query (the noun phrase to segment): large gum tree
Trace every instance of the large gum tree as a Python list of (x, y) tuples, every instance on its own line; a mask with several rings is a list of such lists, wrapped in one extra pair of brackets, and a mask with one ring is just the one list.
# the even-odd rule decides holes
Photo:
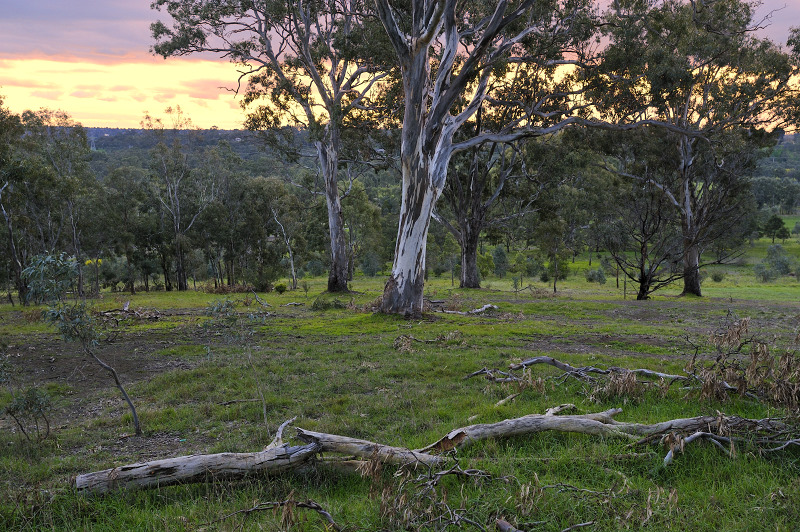
[[(752, 144), (764, 142), (763, 131), (789, 124), (797, 104), (798, 52), (788, 53), (771, 42), (753, 35), (759, 24), (753, 17), (756, 3), (746, 0), (671, 0), (650, 2), (619, 0), (605, 22), (610, 45), (605, 51), (606, 78), (597, 91), (607, 117), (622, 120), (646, 118), (667, 125), (672, 147), (669, 160), (670, 171), (660, 172), (661, 178), (653, 179), (643, 173), (630, 176), (643, 182), (649, 182), (663, 193), (680, 217), (683, 246), (683, 294), (701, 295), (700, 276), (703, 249), (717, 238), (721, 221), (736, 212), (747, 164), (740, 155), (752, 149)], [(791, 44), (799, 49), (796, 29)], [(627, 81), (613, 84), (606, 83), (611, 79)], [(742, 141), (751, 146), (740, 147)]]
[[(575, 121), (574, 80), (564, 71), (557, 70), (560, 65), (580, 65), (592, 29), (592, 2), (586, 0), (524, 1), (375, 0), (378, 14), (388, 35), (402, 73), (403, 109), (400, 157), (402, 180), (402, 202), (392, 271), (385, 287), (381, 305), (382, 312), (414, 316), (422, 312), (427, 237), (434, 206), (444, 187), (449, 164), (453, 154), (490, 142), (510, 142), (523, 136), (554, 132)], [(514, 107), (506, 122), (491, 132), (465, 127), (483, 105)], [(525, 87), (527, 91), (520, 90), (518, 100), (502, 97), (514, 92), (512, 87)]]
[(242, 67), (240, 81), (250, 79), (247, 102), (254, 103), (262, 97), (268, 101), (252, 111), (248, 119), (249, 127), (274, 130), (286, 125), (301, 127), (308, 131), (316, 148), (316, 156), (325, 187), (331, 254), (328, 288), (331, 292), (347, 291), (348, 269), (348, 250), (338, 183), (343, 131), (369, 107), (368, 99), (376, 83), (385, 76), (374, 60), (357, 61), (357, 50), (370, 37), (363, 24), (364, 0), (156, 0), (150, 7), (168, 12), (173, 20), (172, 28), (161, 22), (154, 23), (151, 28), (155, 41), (154, 52), (165, 57), (190, 54), (209, 53), (228, 59)]

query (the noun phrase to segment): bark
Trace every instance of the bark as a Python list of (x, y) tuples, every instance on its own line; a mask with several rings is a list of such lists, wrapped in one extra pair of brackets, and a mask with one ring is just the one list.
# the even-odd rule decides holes
[(480, 277), (477, 262), (477, 255), (479, 239), (479, 231), (474, 231), (472, 227), (468, 226), (462, 229), (463, 241), (461, 244), (461, 266), (462, 264), (460, 283), (460, 288), (480, 288)]
[(319, 444), (312, 443), (295, 447), (286, 446), (253, 453), (225, 453), (206, 455), (191, 455), (123, 466), (77, 476), (74, 485), (80, 491), (88, 491), (98, 493), (105, 493), (115, 489), (159, 487), (203, 481), (209, 478), (242, 478), (256, 473), (269, 474), (286, 471), (306, 462), (319, 452)]
[(298, 437), (305, 442), (318, 444), (321, 452), (333, 452), (354, 455), (363, 459), (376, 460), (382, 463), (397, 465), (420, 465), (428, 467), (441, 465), (445, 462), (444, 458), (417, 451), (384, 445), (368, 441), (331, 434), (314, 432), (298, 428)]
[(683, 263), (683, 274), (684, 282), (683, 295), (689, 295), (702, 296), (700, 280), (700, 251), (696, 244), (690, 244), (685, 247)]
[(319, 140), (316, 144), (319, 161), (325, 185), (325, 195), (328, 214), (328, 219), (331, 255), (331, 261), (328, 280), (328, 292), (348, 292), (348, 261), (347, 244), (340, 197), (338, 190), (338, 174), (339, 134), (335, 127), (329, 124), (327, 128), (325, 142)]

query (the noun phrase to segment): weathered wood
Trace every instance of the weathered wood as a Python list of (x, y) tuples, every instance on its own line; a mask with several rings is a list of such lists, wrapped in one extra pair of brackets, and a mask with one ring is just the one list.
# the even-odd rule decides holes
[(224, 453), (205, 455), (193, 455), (164, 459), (112, 468), (101, 471), (80, 475), (75, 480), (75, 487), (79, 490), (100, 493), (123, 488), (148, 488), (203, 481), (209, 477), (218, 478), (240, 478), (257, 473), (277, 473), (298, 467), (320, 451), (320, 445), (314, 441), (302, 446), (273, 448), (262, 452), (250, 453)]
[(427, 466), (440, 466), (446, 461), (443, 457), (435, 456), (419, 451), (414, 451), (404, 448), (385, 445), (369, 441), (331, 434), (321, 433), (297, 428), (297, 437), (306, 442), (320, 444), (320, 452), (334, 452), (353, 455), (361, 458), (375, 460), (388, 464), (401, 465), (408, 465), (417, 464)]
[(615, 421), (612, 417), (620, 413), (622, 409), (612, 409), (602, 412), (579, 415), (560, 416), (549, 414), (532, 414), (491, 424), (476, 424), (453, 430), (435, 443), (418, 450), (423, 453), (442, 453), (454, 448), (463, 448), (477, 441), (489, 439), (524, 435), (547, 431), (571, 432), (597, 436), (633, 439), (671, 432), (680, 432), (684, 433), (708, 430), (719, 425), (720, 418), (713, 416), (704, 416), (676, 419), (654, 424), (627, 423)]

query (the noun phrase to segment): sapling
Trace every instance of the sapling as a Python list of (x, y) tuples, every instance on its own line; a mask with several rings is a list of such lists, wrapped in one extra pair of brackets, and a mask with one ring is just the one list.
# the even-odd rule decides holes
[(117, 373), (114, 368), (99, 358), (97, 352), (100, 336), (94, 320), (88, 310), (86, 303), (77, 298), (71, 302), (67, 301), (67, 293), (73, 286), (78, 272), (76, 260), (62, 253), (58, 255), (41, 255), (33, 258), (29, 266), (22, 273), (29, 286), (28, 297), (34, 301), (49, 305), (43, 312), (44, 319), (54, 325), (66, 341), (79, 342), (85, 354), (92, 358), (111, 375), (117, 387), (121, 392), (131, 411), (136, 435), (142, 434), (138, 416), (134, 405), (120, 381)]

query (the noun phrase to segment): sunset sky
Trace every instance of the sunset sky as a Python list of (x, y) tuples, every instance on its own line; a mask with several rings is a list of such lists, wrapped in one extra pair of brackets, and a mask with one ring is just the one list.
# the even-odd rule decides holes
[[(240, 129), (243, 115), (235, 96), (224, 88), (235, 88), (238, 75), (234, 66), (222, 60), (190, 58), (171, 58), (166, 60), (150, 55), (151, 38), (148, 25), (158, 19), (168, 21), (167, 15), (149, 9), (150, 0), (0, 0), (0, 94), (6, 97), (5, 105), (15, 112), (43, 107), (64, 110), (84, 126), (121, 127), (138, 127), (146, 111), (160, 117), (167, 106), (180, 105), (196, 126), (207, 128), (215, 125), (224, 129)], [(772, 10), (780, 10), (773, 15), (770, 27), (760, 33), (784, 44), (791, 26), (800, 26), (800, 0), (765, 0), (759, 14), (762, 18)]]

